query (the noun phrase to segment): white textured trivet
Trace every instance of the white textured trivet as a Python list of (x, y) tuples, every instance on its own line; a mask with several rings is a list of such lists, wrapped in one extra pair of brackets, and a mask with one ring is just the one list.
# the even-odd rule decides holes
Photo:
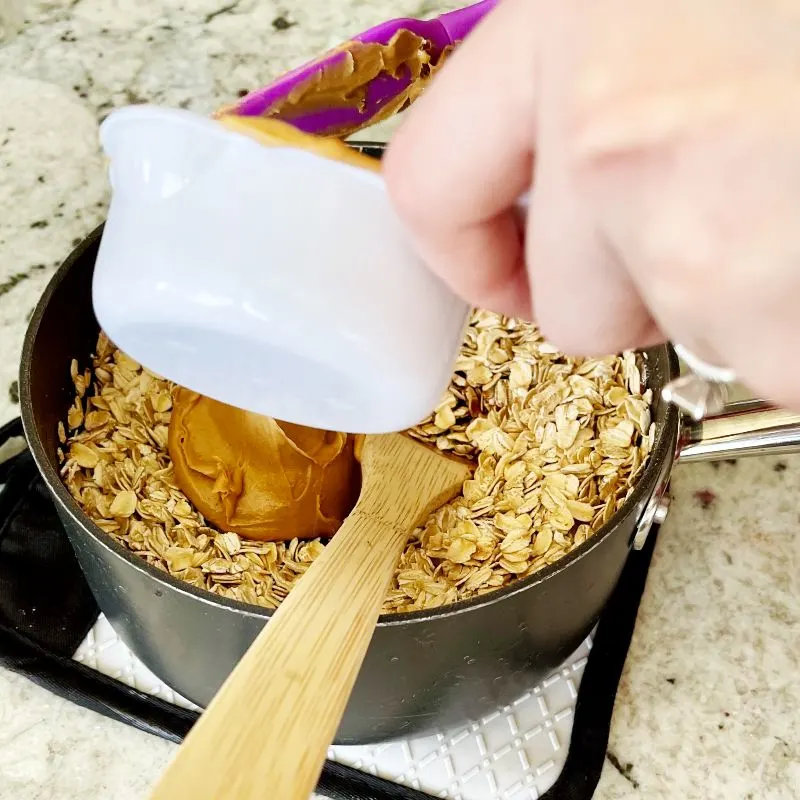
[[(330, 749), (331, 759), (405, 786), (417, 789), (436, 797), (451, 800), (535, 800), (554, 784), (564, 765), (570, 739), (578, 690), (591, 647), (591, 635), (560, 668), (513, 703), (468, 726), (441, 731), (436, 734), (370, 746), (337, 746)], [(184, 708), (198, 708), (171, 690), (137, 659), (116, 634), (102, 614), (73, 657), (85, 665), (142, 691)]]

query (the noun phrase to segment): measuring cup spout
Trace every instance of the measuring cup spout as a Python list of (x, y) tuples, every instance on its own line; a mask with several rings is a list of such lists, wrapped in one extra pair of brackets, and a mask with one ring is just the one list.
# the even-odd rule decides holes
[(214, 121), (184, 111), (148, 106), (134, 106), (114, 112), (100, 126), (100, 140), (109, 162), (109, 179), (114, 192), (142, 192), (162, 198), (170, 197), (196, 181), (219, 162), (230, 145), (229, 140)]

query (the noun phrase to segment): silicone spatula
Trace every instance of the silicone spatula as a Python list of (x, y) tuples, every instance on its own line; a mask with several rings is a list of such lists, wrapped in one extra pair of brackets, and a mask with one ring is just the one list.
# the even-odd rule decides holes
[[(318, 58), (285, 74), (269, 85), (252, 92), (237, 102), (218, 111), (216, 116), (229, 115), (276, 117), (307, 133), (342, 138), (401, 110), (413, 99), (414, 83), (422, 84), (439, 63), (446, 51), (465, 38), (496, 4), (499, 0), (483, 0), (475, 4), (443, 14), (431, 20), (400, 18), (382, 23), (361, 33)], [(397, 45), (397, 49), (383, 51), (391, 44)], [(417, 47), (416, 37), (418, 41), (418, 54), (408, 50)], [(405, 33), (406, 40), (397, 39)]]

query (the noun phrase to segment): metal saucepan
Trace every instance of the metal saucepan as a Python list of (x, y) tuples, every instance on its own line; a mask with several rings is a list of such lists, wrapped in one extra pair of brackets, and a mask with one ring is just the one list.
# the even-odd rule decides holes
[[(434, 610), (381, 617), (337, 735), (337, 744), (363, 744), (462, 723), (511, 702), (566, 659), (592, 629), (617, 582), (631, 549), (641, 547), (653, 522), (662, 520), (668, 503), (667, 485), (673, 462), (800, 450), (800, 416), (769, 408), (755, 401), (736, 405), (721, 416), (692, 427), (682, 427), (676, 409), (660, 400), (660, 387), (679, 374), (679, 362), (671, 349), (663, 345), (646, 352), (645, 381), (654, 393), (655, 448), (629, 500), (602, 529), (558, 563), (492, 594)], [(83, 513), (59, 479), (57, 426), (74, 398), (69, 366), (74, 356), (84, 367), (96, 343), (99, 328), (91, 306), (92, 273), (102, 231), (98, 228), (70, 256), (49, 284), (32, 316), (23, 351), (20, 381), (23, 423), (31, 451), (55, 501), (73, 547), (99, 605), (121, 638), (150, 669), (179, 693), (204, 707), (270, 617), (268, 610), (225, 599), (191, 587), (150, 566), (106, 535)]]

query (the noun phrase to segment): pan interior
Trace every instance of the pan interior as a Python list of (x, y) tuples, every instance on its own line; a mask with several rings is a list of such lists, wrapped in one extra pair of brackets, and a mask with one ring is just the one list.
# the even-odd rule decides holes
[[(25, 342), (20, 376), (22, 415), (29, 444), (40, 470), (61, 504), (91, 535), (101, 540), (106, 548), (158, 580), (209, 602), (227, 605), (246, 613), (269, 617), (270, 610), (223, 598), (179, 581), (151, 566), (108, 536), (85, 515), (60, 480), (57, 455), (58, 442), (57, 429), (73, 400), (74, 389), (69, 369), (72, 359), (78, 357), (80, 370), (85, 367), (96, 345), (99, 327), (91, 305), (92, 273), (103, 227), (91, 234), (64, 264), (51, 281), (33, 315)], [(677, 360), (671, 348), (662, 345), (641, 354), (640, 364), (645, 385), (653, 390), (653, 419), (656, 424), (656, 442), (648, 463), (631, 496), (608, 524), (554, 565), (496, 591), (468, 600), (431, 610), (384, 615), (379, 624), (394, 624), (446, 615), (496, 601), (511, 593), (515, 593), (566, 568), (602, 540), (632, 508), (653, 491), (665, 460), (673, 460), (678, 433), (677, 410), (660, 400), (660, 387), (679, 371)]]

